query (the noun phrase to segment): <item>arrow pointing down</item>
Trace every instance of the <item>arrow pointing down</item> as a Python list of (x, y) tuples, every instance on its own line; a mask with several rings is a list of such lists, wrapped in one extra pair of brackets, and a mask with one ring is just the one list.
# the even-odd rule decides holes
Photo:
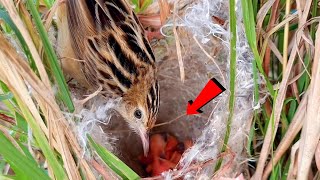
[(202, 113), (202, 112), (200, 109), (220, 94), (225, 91), (225, 88), (214, 78), (212, 78), (206, 85), (194, 101), (194, 103), (192, 100), (188, 101), (187, 109), (186, 113), (188, 114), (186, 115), (190, 115)]

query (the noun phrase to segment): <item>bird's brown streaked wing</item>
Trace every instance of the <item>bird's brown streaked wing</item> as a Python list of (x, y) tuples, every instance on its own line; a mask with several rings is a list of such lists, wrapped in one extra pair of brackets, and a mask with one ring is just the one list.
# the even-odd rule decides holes
[(151, 86), (147, 95), (147, 101), (146, 99), (147, 104), (147, 108), (148, 108), (150, 112), (149, 114), (150, 118), (149, 116), (150, 121), (147, 123), (147, 127), (150, 129), (154, 126), (156, 119), (158, 112), (159, 114), (160, 100), (160, 91), (159, 82), (157, 81), (155, 81)]
[(101, 84), (106, 86), (118, 94), (125, 93), (139, 77), (146, 74), (141, 74), (141, 69), (155, 68), (155, 59), (149, 43), (145, 37), (143, 29), (134, 13), (125, 0), (68, 0), (68, 20), (72, 42), (71, 43), (75, 52), (79, 59), (83, 59), (82, 68), (89, 82), (93, 84)]

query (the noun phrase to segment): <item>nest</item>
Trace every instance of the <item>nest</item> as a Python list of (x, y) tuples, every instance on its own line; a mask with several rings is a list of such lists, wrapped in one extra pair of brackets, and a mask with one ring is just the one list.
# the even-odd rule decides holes
[[(240, 1), (237, 8), (238, 26), (236, 84), (236, 95), (234, 116), (231, 126), (231, 133), (228, 145), (228, 152), (219, 155), (223, 142), (223, 138), (226, 131), (226, 124), (229, 112), (228, 106), (229, 96), (229, 55), (228, 6), (228, 2), (221, 0), (214, 1), (200, 0), (181, 7), (178, 14), (170, 19), (165, 26), (161, 29), (165, 39), (154, 41), (152, 43), (158, 65), (161, 97), (160, 110), (157, 122), (158, 127), (154, 128), (152, 133), (166, 132), (172, 134), (182, 140), (190, 138), (194, 141), (194, 146), (186, 151), (180, 161), (177, 169), (163, 173), (163, 177), (170, 179), (181, 177), (188, 179), (197, 179), (201, 177), (212, 177), (215, 162), (220, 158), (224, 158), (224, 168), (219, 173), (230, 177), (235, 176), (242, 170), (240, 162), (245, 161), (246, 157), (243, 154), (246, 138), (252, 117), (254, 104), (252, 104), (253, 94), (252, 55), (244, 34), (244, 30), (241, 21), (241, 13)], [(103, 100), (99, 97), (95, 97), (88, 102), (86, 107), (79, 107), (78, 111), (83, 119), (77, 125), (76, 130), (83, 147), (86, 143), (84, 136), (88, 133), (115, 154), (134, 170), (142, 176), (146, 175), (137, 158), (142, 152), (142, 146), (137, 135), (128, 128), (124, 120), (111, 109), (117, 102), (110, 100)], [(211, 77), (216, 78), (227, 90), (203, 108), (204, 113), (198, 116), (183, 116), (186, 111), (187, 102), (195, 98)], [(75, 98), (79, 99), (85, 93), (76, 86), (72, 90)], [(177, 53), (181, 53), (183, 64), (178, 63)], [(172, 28), (178, 28), (178, 37), (173, 35)], [(180, 42), (180, 48), (177, 49), (176, 41)], [(185, 75), (181, 75), (181, 66)], [(218, 17), (220, 22), (213, 18)], [(218, 172), (215, 177), (219, 176)]]

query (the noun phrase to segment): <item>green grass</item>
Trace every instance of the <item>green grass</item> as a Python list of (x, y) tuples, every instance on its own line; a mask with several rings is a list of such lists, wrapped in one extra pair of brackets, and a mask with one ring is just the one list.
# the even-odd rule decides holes
[[(135, 7), (135, 9), (134, 9), (136, 13), (140, 13), (144, 11), (144, 9), (145, 11), (147, 7), (153, 3), (153, 0), (142, 0), (144, 1), (138, 0), (132, 0), (132, 3)], [(141, 3), (142, 2), (144, 3)]]
[(1, 149), (0, 147), (0, 153), (5, 160), (10, 164), (16, 175), (17, 180), (18, 179), (30, 179), (28, 178), (32, 177), (35, 179), (44, 179), (42, 180), (50, 179), (49, 177), (44, 170), (38, 168), (38, 165), (34, 159), (29, 156), (27, 156), (17, 149), (7, 138), (4, 134), (0, 133), (0, 143), (2, 147)]
[(102, 146), (98, 144), (88, 135), (87, 137), (89, 141), (91, 147), (95, 149), (98, 154), (104, 162), (105, 163), (116, 173), (123, 179), (126, 180), (135, 180), (140, 179), (139, 175), (138, 175), (124, 163), (118, 158)]
[(61, 69), (58, 64), (58, 59), (55, 53), (50, 40), (49, 39), (48, 35), (43, 25), (38, 11), (34, 5), (34, 4), (33, 0), (27, 0), (27, 4), (33, 18), (43, 44), (46, 55), (47, 55), (49, 64), (52, 71), (52, 76), (54, 77), (59, 88), (59, 92), (62, 100), (66, 105), (71, 113), (74, 111), (74, 106), (64, 77)]
[(18, 39), (25, 54), (26, 55), (30, 65), (34, 71), (38, 71), (37, 70), (35, 63), (31, 54), (29, 48), (26, 43), (23, 37), (20, 32), (17, 28), (15, 24), (13, 22), (4, 8), (0, 8), (0, 19), (2, 19), (7, 23), (6, 32), (10, 35), (12, 30), (14, 34), (15, 34)]
[[(229, 78), (230, 76), (229, 88), (230, 92), (229, 99), (229, 111), (228, 118), (226, 126), (226, 130), (222, 147), (221, 152), (225, 152), (227, 148), (228, 143), (230, 136), (231, 130), (231, 126), (234, 114), (235, 99), (236, 83), (236, 65), (237, 53), (236, 49), (237, 41), (237, 27), (236, 29), (237, 21), (236, 14), (235, 7), (236, 9), (236, 4), (235, 0), (229, 0), (229, 5), (230, 25), (230, 38), (231, 36), (230, 43), (230, 71)], [(221, 158), (217, 163), (215, 168), (215, 172), (216, 171), (221, 168), (222, 160)]]

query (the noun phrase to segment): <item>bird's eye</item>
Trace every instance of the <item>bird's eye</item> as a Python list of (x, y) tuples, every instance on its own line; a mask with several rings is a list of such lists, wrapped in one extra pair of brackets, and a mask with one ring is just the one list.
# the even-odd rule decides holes
[(141, 110), (137, 109), (136, 111), (135, 109), (134, 115), (137, 119), (141, 119), (142, 115), (142, 114)]

